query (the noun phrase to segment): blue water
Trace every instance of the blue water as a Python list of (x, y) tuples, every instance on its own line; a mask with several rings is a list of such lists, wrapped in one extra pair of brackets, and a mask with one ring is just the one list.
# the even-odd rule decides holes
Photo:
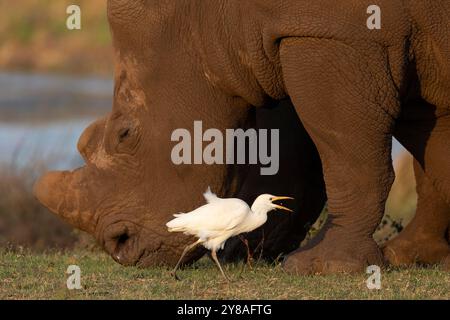
[(77, 151), (76, 147), (79, 136), (92, 119), (58, 122), (37, 125), (16, 123), (12, 124), (8, 124), (0, 123), (0, 163), (6, 164), (16, 168), (25, 167), (32, 164), (42, 165), (49, 169), (67, 170), (80, 165), (82, 160)]
[[(70, 92), (80, 94), (89, 94), (98, 96), (108, 94), (111, 92), (112, 86), (111, 80), (107, 79), (92, 77), (81, 77), (58, 75), (34, 74), (21, 73), (1, 72), (0, 75), (0, 92), (3, 99), (5, 94), (9, 94), (12, 97), (16, 97), (25, 94), (29, 94), (33, 92), (39, 95), (43, 93), (64, 92)], [(26, 93), (21, 90), (25, 87), (28, 89)]]
[(9, 165), (13, 168), (41, 165), (50, 169), (69, 169), (81, 164), (82, 160), (76, 149), (78, 138), (85, 128), (96, 118), (107, 113), (111, 109), (113, 92), (113, 82), (107, 79), (88, 77), (78, 77), (0, 72), (0, 165)]

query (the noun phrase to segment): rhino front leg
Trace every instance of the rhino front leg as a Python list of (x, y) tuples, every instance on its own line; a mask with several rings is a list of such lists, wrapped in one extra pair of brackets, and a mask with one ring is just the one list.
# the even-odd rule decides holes
[(373, 264), (381, 266), (384, 261), (382, 255), (372, 236), (384, 213), (385, 202), (394, 178), (391, 156), (393, 118), (398, 109), (397, 94), (382, 58), (382, 50), (374, 49), (370, 57), (376, 61), (368, 61), (367, 52), (363, 55), (359, 51), (337, 41), (322, 39), (310, 39), (290, 38), (281, 42), (280, 54), (286, 90), (291, 98), (301, 119), (317, 147), (322, 161), (328, 200), (329, 218), (323, 232), (307, 246), (292, 253), (286, 258), (284, 266), (287, 271), (300, 274), (316, 273), (359, 272), (363, 271), (365, 266)]

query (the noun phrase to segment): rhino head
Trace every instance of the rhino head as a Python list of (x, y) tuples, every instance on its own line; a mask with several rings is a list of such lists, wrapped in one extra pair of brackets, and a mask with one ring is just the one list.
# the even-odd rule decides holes
[[(226, 36), (226, 32), (216, 32), (202, 24), (208, 23), (215, 28), (223, 27), (214, 18), (215, 6), (211, 6), (211, 12), (201, 12), (198, 1), (157, 1), (109, 0), (108, 15), (115, 53), (115, 85), (112, 112), (88, 127), (79, 139), (78, 149), (86, 165), (73, 171), (48, 172), (36, 182), (34, 192), (39, 201), (70, 224), (93, 235), (108, 253), (120, 264), (147, 266), (158, 264), (174, 264), (186, 244), (193, 240), (183, 235), (168, 233), (165, 224), (174, 213), (190, 211), (203, 203), (202, 194), (208, 185), (221, 196), (235, 196), (241, 187), (243, 174), (236, 174), (236, 168), (225, 165), (175, 165), (171, 160), (171, 133), (178, 128), (191, 128), (195, 120), (203, 120), (203, 126), (222, 130), (241, 127), (253, 117), (252, 107), (265, 105), (270, 98), (259, 85), (249, 66), (245, 50), (236, 48), (236, 56), (229, 55), (229, 40), (211, 34)], [(204, 253), (198, 251), (186, 258), (192, 260)]]

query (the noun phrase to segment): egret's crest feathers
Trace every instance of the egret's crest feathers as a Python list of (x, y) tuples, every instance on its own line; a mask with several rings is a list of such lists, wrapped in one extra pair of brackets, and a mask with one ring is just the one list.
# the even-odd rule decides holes
[(220, 198), (216, 197), (218, 196), (212, 192), (209, 186), (208, 187), (206, 191), (203, 195), (207, 203), (211, 203), (220, 199)]

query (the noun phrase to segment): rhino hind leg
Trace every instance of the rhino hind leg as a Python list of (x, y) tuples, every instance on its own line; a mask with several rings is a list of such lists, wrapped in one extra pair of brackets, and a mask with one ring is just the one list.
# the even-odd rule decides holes
[[(450, 171), (447, 165), (450, 154), (450, 149), (447, 138), (450, 130), (450, 116), (436, 117), (436, 107), (426, 104), (421, 110), (428, 110), (426, 115), (420, 110), (421, 119), (426, 119), (420, 122), (401, 121), (397, 131), (399, 139), (415, 157), (414, 167), (417, 184), (418, 202), (416, 214), (413, 219), (398, 236), (387, 243), (383, 249), (386, 260), (391, 264), (397, 266), (403, 266), (415, 264), (437, 264), (442, 262), (445, 266), (450, 267), (450, 247), (449, 243), (450, 209), (449, 201), (450, 197)], [(409, 106), (411, 111), (416, 112), (415, 107), (424, 106), (422, 103)]]
[(387, 243), (383, 250), (386, 258), (394, 266), (411, 265), (416, 263), (429, 264), (439, 263), (445, 260), (448, 255), (450, 258), (450, 247), (446, 238), (450, 213), (450, 208), (435, 189), (429, 178), (425, 175), (419, 165), (415, 163), (416, 178), (418, 182), (417, 190), (418, 194), (418, 205), (415, 217), (413, 219), (398, 236)]

